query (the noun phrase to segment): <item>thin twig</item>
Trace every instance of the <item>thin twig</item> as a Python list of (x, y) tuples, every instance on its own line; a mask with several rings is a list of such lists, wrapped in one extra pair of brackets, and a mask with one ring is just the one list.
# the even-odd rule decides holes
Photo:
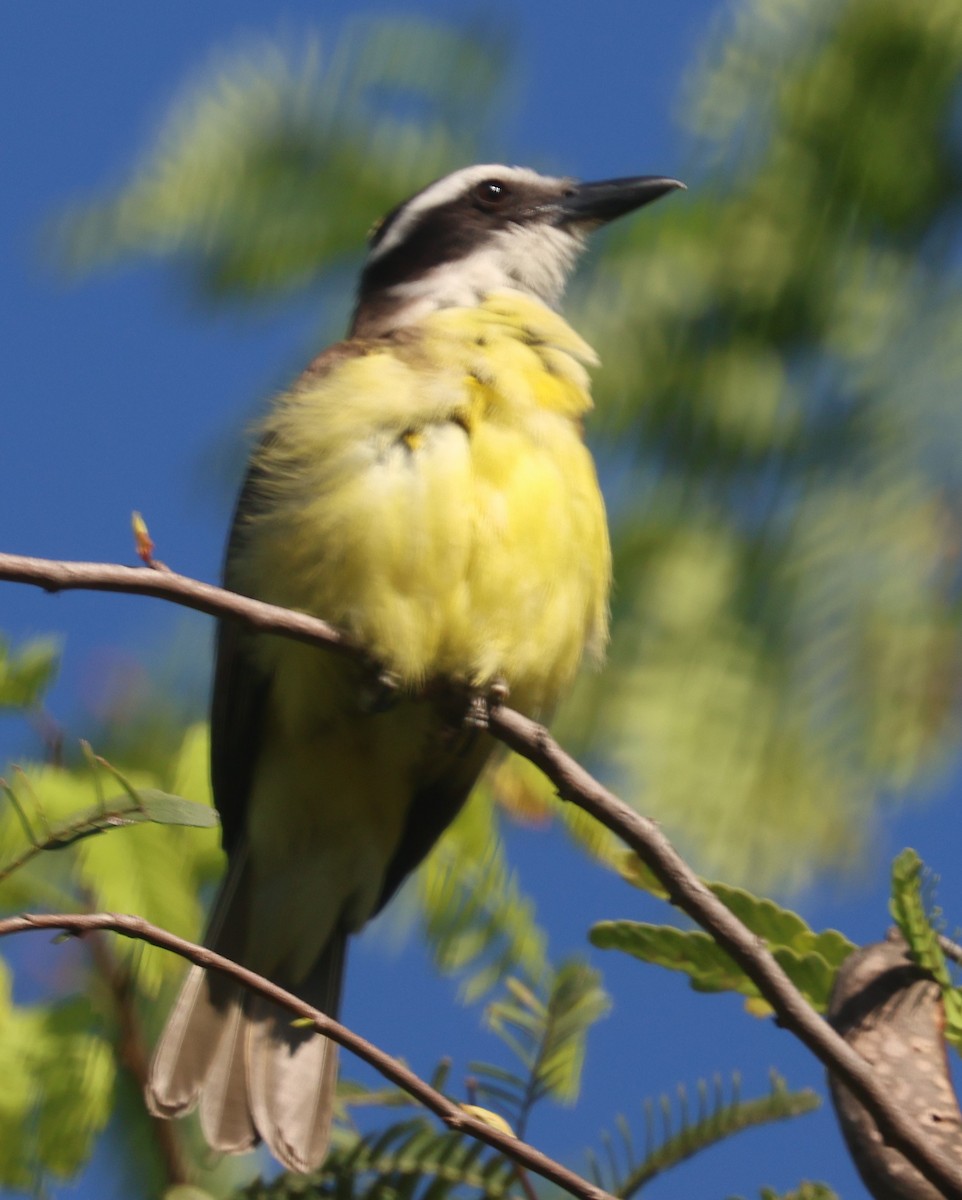
[[(632, 848), (662, 882), (672, 903), (693, 918), (728, 952), (771, 1005), (780, 1024), (795, 1034), (868, 1108), (886, 1139), (947, 1196), (962, 1200), (962, 1168), (929, 1144), (922, 1131), (894, 1101), (867, 1063), (813, 1011), (763, 944), (712, 894), (671, 845), (657, 825), (620, 801), (560, 748), (543, 727), (507, 707), (492, 705), (489, 712), (490, 733), (540, 768), (565, 798), (585, 809)], [(0, 554), (0, 580), (30, 583), (52, 591), (75, 588), (138, 593), (160, 597), (218, 616), (238, 618), (261, 630), (269, 630), (362, 658), (364, 653), (324, 621), (257, 601), (176, 574), (107, 564), (71, 563)], [(490, 1129), (482, 1137), (490, 1143)]]
[(524, 1167), (517, 1165), (515, 1171), (516, 1177), (524, 1193), (527, 1200), (538, 1200), (538, 1195)]
[(415, 1074), (400, 1062), (325, 1014), (261, 976), (206, 948), (190, 942), (134, 916), (108, 913), (80, 914), (26, 914), (0, 920), (0, 937), (22, 932), (49, 929), (64, 931), (80, 936), (94, 931), (107, 930), (171, 951), (206, 969), (219, 971), (291, 1012), (294, 1016), (311, 1021), (317, 1031), (337, 1042), (403, 1089), (436, 1115), (451, 1129), (468, 1134), (500, 1151), (511, 1159), (583, 1200), (615, 1200), (609, 1194), (534, 1148), (472, 1116)]
[(109, 564), (58, 561), (0, 553), (0, 580), (32, 584), (52, 593), (69, 590), (89, 590), (138, 594), (172, 601), (186, 607), (218, 617), (236, 616), (256, 629), (275, 632), (357, 658), (363, 656), (363, 651), (329, 623), (314, 617), (239, 595), (167, 570)]
[(85, 812), (79, 820), (72, 820), (51, 829), (43, 839), (33, 841), (15, 857), (0, 865), (0, 884), (18, 871), (30, 861), (44, 852), (64, 849), (83, 839), (111, 829), (138, 823), (129, 818), (139, 816), (143, 811), (142, 807), (129, 806), (104, 812), (92, 818)]
[(939, 944), (945, 957), (957, 965), (962, 965), (962, 945), (944, 935), (938, 935)]

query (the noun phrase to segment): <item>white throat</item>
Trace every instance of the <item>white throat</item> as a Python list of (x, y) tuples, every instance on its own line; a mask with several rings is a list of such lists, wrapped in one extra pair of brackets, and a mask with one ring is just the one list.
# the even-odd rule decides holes
[(396, 285), (387, 292), (396, 304), (395, 323), (409, 323), (441, 308), (476, 306), (485, 296), (497, 291), (512, 290), (536, 297), (554, 308), (559, 304), (568, 277), (585, 239), (575, 231), (544, 224), (512, 226), (493, 235), (486, 244), (463, 258), (437, 266), (416, 279)]

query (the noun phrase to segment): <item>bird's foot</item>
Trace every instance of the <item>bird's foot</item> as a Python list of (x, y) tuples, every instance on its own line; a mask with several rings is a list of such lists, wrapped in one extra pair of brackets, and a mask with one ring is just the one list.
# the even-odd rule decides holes
[(484, 729), (488, 727), (490, 710), (504, 704), (510, 692), (507, 683), (502, 679), (495, 679), (484, 690), (473, 690), (469, 697), (464, 719), (465, 724), (475, 728)]

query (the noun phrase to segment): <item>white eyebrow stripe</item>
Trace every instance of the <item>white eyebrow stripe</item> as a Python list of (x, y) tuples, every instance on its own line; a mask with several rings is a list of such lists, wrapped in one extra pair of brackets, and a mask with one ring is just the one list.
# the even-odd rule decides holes
[(410, 231), (427, 211), (441, 207), (469, 191), (475, 185), (489, 178), (531, 185), (542, 185), (562, 182), (549, 176), (543, 176), (528, 168), (507, 166), (502, 164), (482, 164), (464, 168), (438, 180), (413, 197), (398, 214), (389, 230), (376, 247), (369, 253), (368, 262), (373, 262), (384, 256), (403, 242)]

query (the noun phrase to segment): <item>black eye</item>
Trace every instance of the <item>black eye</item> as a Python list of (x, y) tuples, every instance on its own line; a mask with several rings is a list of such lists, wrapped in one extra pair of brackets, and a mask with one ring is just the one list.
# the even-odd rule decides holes
[(509, 197), (510, 191), (506, 185), (495, 179), (487, 179), (476, 185), (474, 192), (475, 199), (484, 208), (491, 209), (496, 207)]

